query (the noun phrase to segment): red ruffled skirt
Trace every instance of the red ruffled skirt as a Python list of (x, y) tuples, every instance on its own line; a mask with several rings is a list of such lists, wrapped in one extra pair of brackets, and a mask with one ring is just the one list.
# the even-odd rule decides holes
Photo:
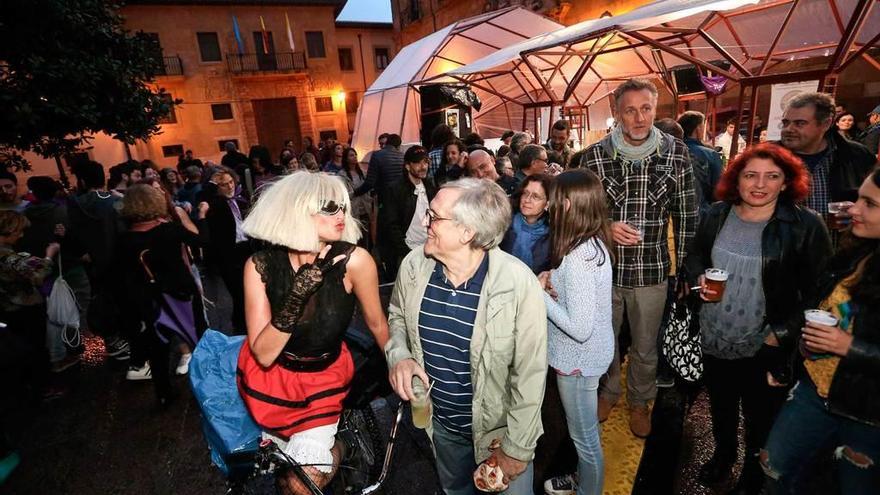
[(342, 409), (342, 403), (347, 394), (354, 371), (354, 365), (351, 355), (344, 341), (338, 358), (324, 370), (313, 372), (292, 371), (276, 363), (266, 368), (262, 367), (254, 357), (247, 340), (245, 340), (238, 358), (237, 381), (240, 395), (255, 421), (262, 429), (286, 439), (298, 432), (338, 422)]

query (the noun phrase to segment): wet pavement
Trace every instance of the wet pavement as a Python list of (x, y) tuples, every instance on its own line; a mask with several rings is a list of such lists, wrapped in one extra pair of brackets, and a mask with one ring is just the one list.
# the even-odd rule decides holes
[[(131, 494), (224, 494), (226, 489), (224, 478), (210, 463), (209, 453), (201, 431), (199, 409), (191, 395), (186, 377), (175, 377), (175, 388), (181, 397), (164, 411), (157, 407), (152, 385), (149, 381), (125, 381), (125, 364), (105, 360), (102, 339), (88, 336), (82, 364), (63, 373), (57, 380), (68, 389), (66, 396), (47, 402), (21, 405), (7, 430), (21, 453), (22, 463), (0, 490), (0, 494), (65, 494), (88, 495)], [(696, 479), (697, 470), (711, 455), (713, 447), (707, 399), (700, 393), (684, 420), (676, 424), (676, 413), (683, 404), (672, 388), (663, 390), (655, 408), (654, 427), (655, 435), (647, 441), (633, 494), (676, 493), (691, 495), (723, 493), (723, 486), (716, 491), (699, 485)], [(401, 429), (392, 471), (385, 486), (384, 494), (440, 494), (427, 437), (407, 423)], [(828, 465), (815, 471), (811, 493), (835, 493)], [(223, 318), (223, 308), (228, 308), (228, 296), (211, 283), (206, 290), (221, 313), (212, 312), (212, 321)], [(536, 481), (559, 468), (545, 461), (536, 463)], [(391, 410), (380, 410), (379, 419), (387, 430), (390, 423)], [(549, 434), (564, 434), (564, 428), (546, 428)]]

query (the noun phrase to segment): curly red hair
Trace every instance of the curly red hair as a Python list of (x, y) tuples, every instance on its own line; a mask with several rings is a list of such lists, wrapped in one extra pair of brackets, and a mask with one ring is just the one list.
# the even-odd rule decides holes
[(784, 173), (786, 188), (780, 192), (779, 200), (794, 203), (804, 200), (810, 194), (810, 174), (802, 160), (793, 153), (785, 148), (771, 143), (763, 143), (748, 148), (737, 156), (728, 166), (720, 178), (715, 190), (716, 198), (722, 201), (737, 203), (741, 200), (738, 189), (739, 174), (752, 159), (759, 158), (768, 159), (774, 162)]

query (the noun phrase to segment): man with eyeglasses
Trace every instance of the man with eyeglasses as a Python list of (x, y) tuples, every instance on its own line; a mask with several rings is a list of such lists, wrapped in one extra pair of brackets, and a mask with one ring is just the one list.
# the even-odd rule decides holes
[(542, 173), (545, 173), (548, 165), (548, 157), (547, 150), (542, 146), (533, 144), (529, 144), (524, 147), (518, 156), (517, 161), (517, 169), (515, 178), (520, 182), (530, 175)]
[(248, 206), (244, 200), (236, 196), (236, 181), (233, 172), (222, 168), (211, 177), (210, 182), (216, 189), (216, 194), (205, 199), (199, 206), (200, 211), (207, 203), (206, 219), (210, 234), (210, 243), (205, 252), (205, 262), (208, 267), (222, 278), (232, 300), (232, 324), (237, 334), (244, 334), (246, 330), (244, 315), (244, 292), (242, 275), (245, 262), (251, 253), (250, 243), (242, 228), (242, 222)]
[(380, 210), (379, 225), (379, 243), (387, 275), (393, 280), (401, 260), (413, 249), (421, 247), (427, 238), (427, 229), (422, 225), (429, 203), (435, 196), (437, 189), (431, 179), (427, 177), (429, 158), (427, 150), (421, 146), (412, 146), (404, 153), (404, 176), (387, 189), (384, 202)]
[[(805, 205), (824, 216), (828, 214), (828, 202), (856, 201), (859, 186), (878, 160), (863, 145), (844, 139), (833, 127), (835, 104), (832, 96), (822, 93), (812, 92), (798, 95), (789, 102), (783, 114), (781, 125), (781, 145), (798, 155), (804, 162), (811, 174), (811, 190)], [(845, 211), (837, 213), (838, 217), (849, 218)]]

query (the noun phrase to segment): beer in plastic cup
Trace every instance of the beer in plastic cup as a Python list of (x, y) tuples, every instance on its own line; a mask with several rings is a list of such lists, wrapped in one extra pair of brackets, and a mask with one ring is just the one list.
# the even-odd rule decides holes
[(816, 309), (812, 309), (804, 312), (804, 314), (806, 321), (823, 325), (836, 327), (839, 321), (835, 315), (827, 311)]
[(413, 424), (416, 428), (423, 429), (427, 428), (428, 424), (431, 419), (432, 406), (430, 396), (427, 392), (425, 385), (418, 377), (413, 377), (413, 392), (416, 398), (410, 401)]
[[(707, 291), (704, 295), (706, 301), (711, 302), (717, 302), (722, 300), (729, 273), (725, 270), (717, 268), (710, 268), (705, 271), (705, 288)], [(714, 294), (709, 294), (708, 289), (717, 292)]]
[(848, 211), (847, 210), (854, 204), (851, 202), (845, 201), (843, 202), (832, 202), (828, 203), (828, 228), (834, 230), (841, 230), (848, 227), (850, 223), (850, 218), (838, 218), (837, 213)]
[[(805, 320), (808, 322), (834, 327), (838, 326), (839, 320), (834, 314), (827, 311), (816, 309), (812, 309), (804, 311)], [(815, 354), (807, 349), (803, 335), (801, 337), (802, 343), (801, 347), (805, 356), (806, 357), (811, 360), (816, 360), (826, 358), (831, 356), (831, 354)]]

